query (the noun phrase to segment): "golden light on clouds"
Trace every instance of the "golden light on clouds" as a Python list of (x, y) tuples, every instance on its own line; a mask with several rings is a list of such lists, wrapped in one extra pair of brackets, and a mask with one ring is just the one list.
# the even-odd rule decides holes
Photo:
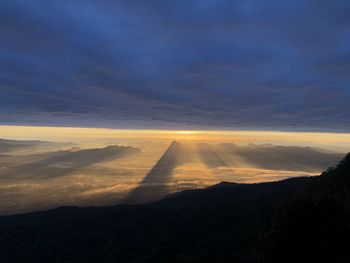
[(79, 141), (99, 139), (158, 139), (181, 140), (206, 141), (228, 141), (238, 143), (265, 143), (269, 142), (274, 143), (295, 143), (328, 144), (342, 146), (350, 146), (350, 134), (346, 133), (322, 133), (300, 132), (259, 131), (234, 131), (212, 130), (154, 130), (120, 129), (96, 128), (57, 127), (29, 126), (0, 126), (0, 138), (17, 139), (33, 139), (59, 141)]
[[(0, 214), (6, 214), (50, 208), (59, 205), (109, 205), (118, 203), (138, 187), (153, 169), (172, 144), (171, 139), (180, 142), (181, 147), (173, 151), (173, 160), (180, 158), (181, 162), (170, 162), (169, 169), (165, 171), (166, 180), (153, 183), (166, 187), (168, 193), (188, 189), (201, 188), (224, 181), (243, 183), (253, 183), (280, 180), (286, 178), (319, 174), (325, 168), (336, 163), (350, 148), (350, 134), (255, 131), (189, 130), (148, 130), (62, 127), (14, 126), (0, 126), (0, 138), (19, 140), (40, 140), (62, 142), (69, 142), (74, 144), (55, 144), (48, 147), (41, 146), (16, 150), (4, 155), (0, 161), (0, 175), (2, 179), (0, 186)], [(96, 149), (105, 154), (104, 147), (113, 145), (127, 145), (141, 150), (132, 155), (104, 159), (95, 154)], [(270, 152), (270, 145), (259, 145), (267, 143), (278, 145), (301, 146), (311, 146), (310, 150), (297, 147), (299, 155), (289, 155), (284, 152), (294, 148), (283, 147), (278, 151)], [(222, 142), (234, 143), (234, 152), (228, 150)], [(78, 157), (72, 160), (70, 153), (66, 156), (65, 150), (75, 152)], [(57, 160), (52, 157), (57, 155), (62, 157)], [(253, 142), (255, 146), (246, 146)], [(71, 164), (76, 162), (76, 169)], [(65, 158), (70, 158), (67, 162)]]

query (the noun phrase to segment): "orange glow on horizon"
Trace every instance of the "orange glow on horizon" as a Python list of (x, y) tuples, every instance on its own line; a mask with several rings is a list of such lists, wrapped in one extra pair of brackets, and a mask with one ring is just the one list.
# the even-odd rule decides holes
[(0, 125), (0, 138), (11, 139), (30, 139), (60, 141), (76, 141), (94, 139), (166, 139), (179, 140), (210, 141), (227, 141), (240, 143), (251, 142), (262, 142), (274, 141), (322, 143), (350, 144), (350, 133), (344, 133), (289, 132), (271, 131), (238, 131), (216, 130), (157, 130), (135, 129), (120, 129), (98, 128), (55, 127), (33, 126), (20, 126)]

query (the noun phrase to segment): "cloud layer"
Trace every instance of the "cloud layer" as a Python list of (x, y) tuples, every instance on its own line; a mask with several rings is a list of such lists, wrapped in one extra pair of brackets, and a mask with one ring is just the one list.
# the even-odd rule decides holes
[(173, 1), (168, 0), (136, 1), (27, 1), (5, 0), (0, 3), (0, 123), (26, 124), (161, 128), (215, 128), (254, 129), (320, 130), (350, 131), (350, 73), (350, 1), (297, 0), (293, 1), (227, 1), (223, 0)]

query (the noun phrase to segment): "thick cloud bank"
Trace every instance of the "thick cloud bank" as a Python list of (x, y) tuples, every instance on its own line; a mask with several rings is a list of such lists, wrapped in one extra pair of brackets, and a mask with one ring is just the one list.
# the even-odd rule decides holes
[(188, 127), (273, 129), (350, 131), (350, 73), (350, 1), (313, 1), (309, 0), (281, 1), (231, 1), (219, 0), (177, 1), (164, 0), (154, 1), (27, 1), (3, 0), (0, 4), (0, 122), (16, 124), (53, 124), (126, 127)]

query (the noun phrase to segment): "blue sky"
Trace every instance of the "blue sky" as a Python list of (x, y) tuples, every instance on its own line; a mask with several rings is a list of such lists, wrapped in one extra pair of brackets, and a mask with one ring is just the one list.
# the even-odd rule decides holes
[(49, 125), (132, 128), (245, 129), (323, 131), (350, 131), (350, 1), (302, 0), (285, 1), (275, 0), (236, 1), (214, 0), (190, 1), (186, 0), (114, 1), (32, 1), (2, 0), (0, 4), (0, 124)]

